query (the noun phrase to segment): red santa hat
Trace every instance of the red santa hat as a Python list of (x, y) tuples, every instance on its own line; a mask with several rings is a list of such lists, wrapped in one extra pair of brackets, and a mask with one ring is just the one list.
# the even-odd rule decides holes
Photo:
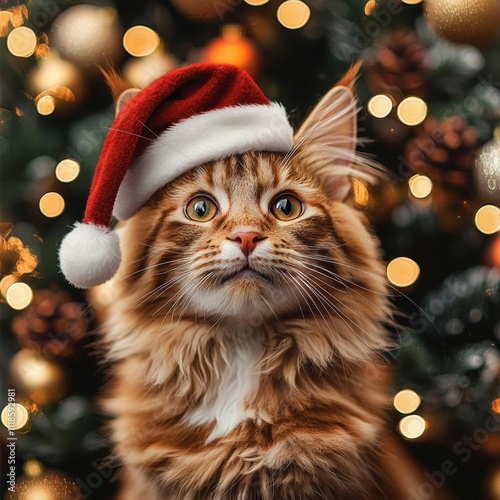
[(113, 215), (120, 220), (125, 220), (134, 215), (155, 192), (178, 176), (203, 163), (251, 151), (287, 152), (292, 148), (293, 132), (284, 109), (280, 104), (270, 102), (246, 72), (234, 66), (218, 64), (199, 63), (172, 71), (159, 78), (132, 98), (117, 115), (105, 140), (96, 168), (88, 199), (83, 223), (76, 223), (74, 228), (63, 240), (59, 253), (61, 270), (70, 283), (80, 288), (87, 288), (101, 284), (113, 277), (120, 265), (121, 255), (119, 239), (109, 226)]

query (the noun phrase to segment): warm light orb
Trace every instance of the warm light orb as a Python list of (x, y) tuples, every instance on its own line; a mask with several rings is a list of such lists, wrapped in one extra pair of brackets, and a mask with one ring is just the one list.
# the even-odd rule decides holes
[(8, 304), (12, 309), (19, 310), (25, 309), (29, 305), (33, 299), (33, 292), (31, 288), (26, 283), (18, 282), (11, 285), (6, 291), (5, 298)]
[(491, 405), (490, 406), (492, 411), (497, 414), (500, 414), (500, 397), (492, 401)]
[(157, 33), (149, 27), (138, 25), (127, 30), (123, 37), (123, 45), (126, 51), (133, 56), (138, 57), (143, 57), (152, 54), (158, 47), (160, 43), (160, 39)]
[(36, 106), (38, 113), (45, 116), (46, 115), (50, 115), (55, 109), (55, 100), (53, 96), (49, 95), (46, 95), (42, 97), (37, 101)]
[(412, 285), (417, 279), (420, 273), (420, 269), (417, 263), (411, 259), (406, 257), (397, 257), (390, 262), (387, 266), (387, 277), (392, 284), (399, 287), (406, 287)]
[(397, 411), (404, 414), (408, 414), (412, 413), (417, 410), (421, 403), (421, 397), (414, 391), (409, 389), (405, 389), (400, 391), (394, 396), (393, 403)]
[(3, 277), (0, 281), (0, 291), (1, 295), (5, 297), (8, 289), (10, 286), (18, 281), (18, 278), (12, 275), (8, 275)]
[(304, 26), (308, 21), (310, 17), (310, 8), (303, 2), (299, 0), (287, 0), (279, 6), (277, 13), (278, 20), (285, 28), (292, 29), (298, 29)]
[(408, 439), (416, 439), (422, 435), (425, 431), (426, 427), (426, 422), (421, 416), (417, 415), (409, 415), (402, 418), (398, 425), (398, 429), (401, 435)]
[(366, 16), (369, 16), (373, 14), (377, 11), (379, 6), (376, 0), (368, 0), (368, 1), (365, 6), (364, 11)]
[(353, 179), (352, 183), (353, 187), (353, 194), (355, 203), (359, 206), (364, 207), (368, 205), (369, 201), (369, 193), (367, 188), (364, 183), (357, 179)]
[(2, 423), (7, 429), (15, 431), (21, 433), (21, 434), (28, 431), (30, 426), (30, 415), (28, 409), (23, 405), (18, 403), (8, 404), (8, 405), (4, 407), (1, 413), (1, 419)]
[(55, 175), (58, 180), (65, 183), (69, 183), (75, 180), (78, 176), (80, 172), (80, 165), (76, 160), (72, 159), (65, 159), (57, 164), (55, 171)]
[(430, 178), (424, 175), (416, 174), (409, 179), (408, 184), (410, 192), (415, 198), (422, 199), (428, 197), (431, 193), (433, 188), (433, 184)]
[(475, 219), (475, 224), (478, 230), (485, 234), (493, 234), (500, 230), (500, 209), (493, 205), (484, 205), (476, 212)]
[(397, 109), (397, 114), (400, 121), (406, 125), (411, 126), (415, 126), (423, 122), (427, 115), (428, 108), (426, 104), (423, 100), (415, 96), (411, 96), (404, 99), (399, 105)]
[(260, 6), (265, 4), (269, 2), (269, 0), (244, 0), (246, 3), (252, 6)]
[(48, 192), (41, 197), (39, 203), (39, 207), (42, 214), (49, 218), (53, 218), (59, 216), (64, 210), (65, 206), (65, 202), (63, 198), (59, 193), (53, 192)]
[(33, 30), (25, 26), (21, 26), (12, 30), (8, 36), (7, 41), (7, 47), (11, 54), (18, 57), (27, 58), (31, 56), (35, 52), (37, 41), (36, 35)]
[(373, 116), (377, 118), (384, 118), (388, 116), (391, 112), (393, 107), (393, 102), (391, 98), (387, 95), (383, 94), (373, 96), (368, 102), (367, 107), (368, 112)]
[(410, 5), (415, 5), (420, 3), (424, 0), (402, 0), (403, 3)]

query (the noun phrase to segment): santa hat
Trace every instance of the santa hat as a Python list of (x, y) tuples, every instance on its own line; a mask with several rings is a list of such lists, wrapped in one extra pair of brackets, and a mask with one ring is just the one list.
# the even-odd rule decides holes
[(234, 66), (218, 64), (199, 63), (184, 67), (165, 74), (133, 97), (117, 115), (105, 140), (96, 168), (88, 199), (83, 223), (76, 223), (74, 229), (64, 238), (59, 253), (61, 269), (68, 281), (80, 288), (87, 288), (101, 284), (113, 277), (120, 264), (121, 256), (119, 239), (109, 226), (113, 215), (120, 220), (125, 220), (134, 215), (155, 192), (178, 176), (203, 163), (251, 151), (287, 152), (291, 149), (293, 133), (284, 109), (280, 104), (270, 102), (246, 72)]

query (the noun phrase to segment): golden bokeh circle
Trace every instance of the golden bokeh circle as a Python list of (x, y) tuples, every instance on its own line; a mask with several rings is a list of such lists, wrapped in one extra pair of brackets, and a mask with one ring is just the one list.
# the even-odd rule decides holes
[(412, 413), (417, 410), (421, 403), (421, 397), (414, 391), (409, 389), (405, 389), (400, 391), (394, 396), (393, 403), (396, 410), (403, 414), (408, 414)]
[(308, 21), (310, 17), (310, 8), (303, 2), (299, 0), (287, 0), (279, 6), (277, 13), (278, 21), (285, 27), (289, 29), (298, 29), (304, 26)]
[(379, 94), (374, 96), (368, 101), (367, 108), (369, 113), (373, 116), (377, 118), (384, 118), (388, 116), (391, 112), (393, 107), (393, 102), (391, 98), (387, 95), (383, 94)]
[(387, 264), (387, 277), (392, 284), (399, 287), (406, 287), (412, 285), (417, 279), (420, 273), (420, 269), (417, 263), (408, 257), (397, 257)]
[(31, 56), (35, 52), (37, 41), (36, 35), (33, 30), (25, 26), (21, 26), (12, 30), (7, 37), (7, 47), (11, 54), (18, 57), (27, 58)]
[(433, 188), (433, 184), (430, 178), (424, 175), (416, 174), (409, 179), (408, 184), (410, 192), (415, 198), (422, 199), (428, 197), (431, 193)]
[(402, 0), (403, 3), (410, 5), (415, 5), (421, 3), (422, 3), (423, 0)]
[(402, 418), (398, 425), (398, 429), (401, 435), (408, 439), (416, 439), (424, 433), (426, 429), (426, 422), (421, 416), (417, 415), (409, 415)]
[(78, 176), (80, 172), (80, 166), (78, 162), (73, 159), (69, 158), (61, 161), (57, 164), (55, 171), (55, 175), (58, 180), (65, 183), (69, 183), (75, 180)]
[(244, 0), (246, 3), (252, 6), (260, 6), (265, 4), (269, 2), (269, 0)]
[(5, 298), (7, 302), (10, 307), (16, 310), (21, 310), (26, 308), (30, 304), (33, 299), (33, 292), (30, 286), (22, 282), (18, 282), (11, 285), (7, 290), (5, 294)]
[(36, 106), (38, 113), (45, 116), (52, 114), (55, 109), (55, 100), (53, 96), (49, 95), (44, 95), (46, 96), (43, 96), (37, 101)]
[(160, 43), (159, 35), (153, 30), (146, 26), (138, 25), (127, 30), (123, 37), (123, 45), (126, 51), (131, 55), (137, 57), (143, 57), (152, 54), (158, 47)]
[(42, 214), (49, 218), (53, 218), (59, 216), (64, 210), (65, 206), (65, 202), (63, 198), (59, 193), (53, 192), (48, 192), (41, 197), (39, 203), (39, 207)]
[(12, 403), (4, 407), (1, 413), (1, 419), (2, 423), (7, 429), (19, 432), (21, 433), (29, 427), (30, 419), (30, 415), (28, 409), (23, 405), (19, 403)]
[(11, 274), (3, 277), (0, 281), (0, 294), (5, 297), (8, 289), (10, 286), (18, 281), (18, 277), (15, 276)]
[(491, 405), (490, 406), (492, 411), (497, 414), (500, 414), (500, 397), (492, 401)]
[(493, 205), (484, 205), (476, 212), (475, 219), (475, 224), (478, 230), (485, 234), (493, 234), (500, 230), (500, 209)]
[(415, 96), (411, 96), (406, 98), (398, 105), (397, 112), (398, 117), (403, 124), (410, 126), (415, 126), (423, 122), (427, 115), (428, 108), (426, 104), (423, 100)]

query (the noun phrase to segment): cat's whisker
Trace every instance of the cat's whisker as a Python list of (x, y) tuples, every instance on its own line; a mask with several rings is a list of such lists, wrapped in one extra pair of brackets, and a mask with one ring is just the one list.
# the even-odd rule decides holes
[(135, 136), (148, 141), (153, 142), (153, 139), (149, 138), (146, 137), (139, 134), (133, 133), (129, 131), (117, 129), (118, 128), (108, 127), (107, 130), (123, 133), (128, 135)]

